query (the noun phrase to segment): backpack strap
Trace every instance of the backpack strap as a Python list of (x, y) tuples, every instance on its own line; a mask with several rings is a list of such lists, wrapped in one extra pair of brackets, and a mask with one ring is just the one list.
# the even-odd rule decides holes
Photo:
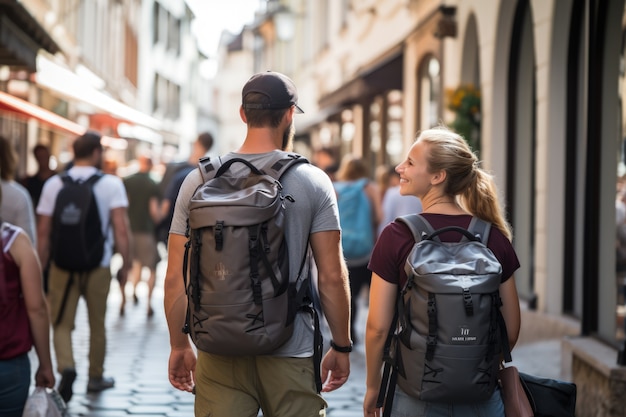
[(202, 179), (203, 183), (215, 177), (217, 171), (223, 163), (222, 157), (217, 157), (213, 158), (206, 156), (199, 159), (198, 166)]
[(276, 157), (262, 170), (267, 174), (278, 180), (280, 180), (285, 173), (293, 166), (299, 163), (308, 163), (309, 161), (304, 157), (300, 155), (295, 153), (285, 152), (281, 152), (276, 155)]
[(413, 235), (415, 242), (419, 242), (428, 236), (434, 233), (435, 231), (430, 223), (426, 219), (425, 217), (420, 214), (409, 214), (407, 215), (396, 217), (396, 221), (399, 221), (407, 225), (411, 231)]
[(489, 238), (492, 223), (483, 220), (473, 216), (468, 227), (468, 231), (475, 236), (486, 246)]
[(235, 162), (241, 162), (247, 165), (253, 172), (267, 174), (278, 180), (296, 163), (308, 163), (309, 161), (304, 157), (295, 153), (281, 151), (275, 154), (274, 157), (259, 170), (245, 159), (225, 156), (213, 158), (207, 156), (200, 159), (198, 165), (200, 173), (204, 182), (222, 174)]
[[(99, 180), (105, 175), (100, 169), (99, 170), (83, 182), (91, 187)], [(67, 171), (64, 171), (58, 175), (62, 181), (64, 185), (79, 182), (72, 178)]]

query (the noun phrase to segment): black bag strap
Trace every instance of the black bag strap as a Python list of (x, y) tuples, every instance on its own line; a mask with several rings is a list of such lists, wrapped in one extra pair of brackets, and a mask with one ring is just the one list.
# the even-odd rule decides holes
[[(101, 170), (97, 170), (95, 173), (85, 180), (82, 183), (87, 185), (91, 187), (99, 180), (105, 175)], [(76, 183), (80, 183), (82, 182), (72, 178), (67, 171), (64, 171), (59, 174), (59, 176), (64, 184)]]
[(69, 294), (70, 289), (74, 282), (74, 271), (70, 271), (69, 274), (67, 283), (65, 287), (58, 313), (54, 322), (55, 327), (60, 323), (64, 314), (65, 308)]
[(300, 279), (306, 266), (306, 277), (301, 283), (300, 288), (296, 291), (293, 304), (290, 304), (294, 310), (288, 312), (289, 316), (288, 320), (286, 324), (290, 325), (295, 318), (298, 311), (302, 311), (310, 314), (314, 322), (314, 352), (313, 356), (315, 381), (318, 394), (322, 391), (321, 369), (321, 365), (323, 350), (323, 337), (321, 329), (319, 315), (314, 306), (312, 289), (311, 268), (311, 261), (312, 257), (310, 245), (310, 241), (307, 240), (306, 250), (301, 263), (296, 281), (292, 284), (295, 286)]
[[(392, 319), (383, 350), (383, 374), (381, 380), (381, 384), (376, 404), (377, 409), (383, 407), (383, 417), (390, 417), (397, 381), (398, 372), (403, 372), (401, 362), (398, 336), (396, 334), (399, 317), (401, 313), (398, 308), (396, 308)], [(398, 288), (396, 305), (400, 307), (402, 294)], [(396, 338), (395, 351), (392, 353), (392, 343)]]

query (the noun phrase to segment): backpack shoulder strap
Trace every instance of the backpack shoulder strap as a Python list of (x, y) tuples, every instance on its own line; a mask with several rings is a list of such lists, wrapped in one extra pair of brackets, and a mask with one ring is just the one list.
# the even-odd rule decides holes
[(71, 176), (70, 177), (67, 171), (64, 171), (60, 173), (59, 176), (62, 181), (64, 185), (73, 183), (74, 181)]
[(264, 166), (263, 171), (267, 174), (278, 180), (293, 166), (299, 163), (308, 163), (309, 161), (304, 157), (298, 154), (290, 152), (283, 152), (278, 153)]
[(215, 177), (215, 175), (220, 167), (222, 166), (225, 161), (222, 157), (212, 157), (206, 156), (199, 159), (198, 166), (202, 179), (203, 183)]
[[(99, 170), (83, 182), (87, 185), (92, 186), (105, 175), (101, 170)], [(67, 171), (64, 171), (59, 174), (59, 176), (62, 181), (64, 185), (73, 183), (78, 182), (72, 178)]]
[(467, 229), (471, 232), (470, 233), (478, 237), (482, 243), (486, 246), (489, 238), (492, 223), (483, 220), (473, 216)]
[(420, 214), (411, 214), (402, 216), (396, 218), (396, 220), (404, 223), (408, 226), (412, 233), (414, 238), (415, 242), (420, 242), (426, 235), (430, 235), (435, 232), (431, 224)]
[[(308, 163), (309, 161), (304, 157), (296, 153), (284, 152), (279, 152), (263, 167), (263, 172), (279, 180), (286, 171), (294, 165), (298, 163)], [(206, 156), (200, 159), (198, 165), (203, 181), (204, 182), (214, 178), (219, 168), (232, 158), (227, 156), (213, 157)]]
[(104, 176), (104, 173), (101, 171), (99, 170), (95, 173), (84, 182), (87, 185), (92, 186), (99, 180)]

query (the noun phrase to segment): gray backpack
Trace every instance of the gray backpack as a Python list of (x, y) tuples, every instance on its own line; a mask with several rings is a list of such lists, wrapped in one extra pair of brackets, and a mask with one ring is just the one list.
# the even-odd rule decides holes
[[(303, 257), (297, 280), (293, 271), (289, 271), (289, 255), (284, 234), (285, 206), (294, 200), (290, 195), (285, 195), (279, 180), (288, 169), (298, 163), (309, 162), (304, 158), (293, 153), (279, 152), (266, 166), (257, 168), (246, 159), (231, 157), (200, 159), (199, 166), (204, 182), (195, 192), (189, 204), (188, 237), (184, 260), (185, 285), (188, 298), (187, 318), (184, 330), (190, 333), (197, 348), (208, 353), (231, 356), (268, 354), (273, 352), (292, 336), (295, 313), (311, 304), (309, 275), (307, 270), (300, 286), (296, 286), (309, 254)], [(234, 164), (245, 164), (244, 175), (233, 175), (230, 168)]]
[[(499, 295), (502, 266), (486, 244), (492, 224), (473, 217), (468, 229), (452, 226), (435, 231), (423, 216), (414, 214), (397, 218), (410, 228), (416, 242), (406, 261), (405, 269), (408, 279), (399, 294), (396, 314), (385, 351), (386, 374), (379, 401), (384, 402), (384, 391), (397, 383), (404, 392), (423, 401), (465, 403), (488, 400), (495, 390), (501, 355), (510, 362), (510, 353), (504, 320), (500, 312), (501, 302)], [(443, 242), (437, 237), (444, 232), (460, 233), (464, 236), (460, 242)], [(391, 409), (389, 393), (384, 410)], [(394, 372), (389, 382), (389, 372)]]

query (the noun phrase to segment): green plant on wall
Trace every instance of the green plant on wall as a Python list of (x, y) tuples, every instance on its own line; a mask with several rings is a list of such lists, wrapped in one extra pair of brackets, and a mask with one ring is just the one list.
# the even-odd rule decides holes
[(455, 113), (455, 117), (450, 126), (458, 133), (463, 136), (474, 151), (478, 154), (480, 153), (480, 137), (481, 115), (481, 102), (480, 91), (471, 84), (459, 85), (456, 89), (450, 89), (446, 91), (447, 101), (447, 108)]

